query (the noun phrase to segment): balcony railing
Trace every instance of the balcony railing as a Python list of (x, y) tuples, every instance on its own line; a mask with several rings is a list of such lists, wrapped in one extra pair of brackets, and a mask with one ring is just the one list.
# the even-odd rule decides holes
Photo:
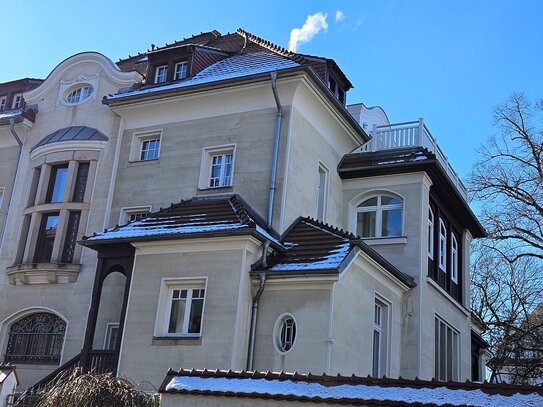
[(452, 167), (447, 157), (443, 152), (435, 139), (425, 124), (422, 118), (417, 121), (413, 121), (381, 126), (375, 126), (371, 132), (372, 139), (361, 148), (361, 151), (369, 151), (373, 152), (382, 150), (406, 147), (423, 147), (435, 154), (438, 161), (443, 167), (452, 182), (463, 197), (467, 200), (467, 191), (459, 176)]

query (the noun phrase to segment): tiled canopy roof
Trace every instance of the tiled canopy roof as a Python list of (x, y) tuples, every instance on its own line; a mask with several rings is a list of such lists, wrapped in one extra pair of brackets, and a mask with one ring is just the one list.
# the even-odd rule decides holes
[(364, 152), (348, 154), (343, 157), (338, 167), (338, 172), (343, 173), (364, 169), (395, 165), (405, 166), (406, 163), (416, 163), (435, 159), (435, 155), (425, 148), (421, 147), (409, 147), (402, 148), (382, 150), (374, 152)]
[(349, 376), (336, 376), (275, 372), (265, 372), (182, 369), (178, 371), (169, 370), (159, 390), (162, 394), (170, 394), (244, 398), (339, 404), (345, 405), (422, 407), (449, 406), (503, 407), (518, 406), (534, 407), (543, 405), (543, 389), (538, 386), (520, 386), (501, 384), (446, 382), (365, 377)]
[[(298, 273), (310, 274), (314, 273), (333, 272), (340, 273), (347, 266), (359, 249), (378, 263), (389, 272), (409, 287), (415, 286), (413, 279), (395, 267), (359, 238), (352, 234), (311, 218), (298, 218), (285, 233), (281, 241), (286, 250), (281, 252), (276, 252), (274, 256), (269, 257), (267, 271), (271, 274), (286, 275)], [(255, 271), (259, 266), (255, 265)]]
[(108, 137), (96, 129), (84, 126), (71, 126), (56, 131), (43, 138), (40, 142), (33, 147), (33, 150), (39, 147), (52, 143), (68, 141), (107, 141)]
[(81, 243), (88, 246), (116, 242), (127, 242), (165, 240), (199, 237), (208, 237), (238, 234), (250, 234), (262, 240), (269, 239), (277, 247), (281, 248), (277, 238), (277, 232), (266, 230), (265, 221), (238, 195), (215, 197), (200, 197), (181, 202), (151, 214), (147, 217), (103, 232), (89, 237), (84, 237)]

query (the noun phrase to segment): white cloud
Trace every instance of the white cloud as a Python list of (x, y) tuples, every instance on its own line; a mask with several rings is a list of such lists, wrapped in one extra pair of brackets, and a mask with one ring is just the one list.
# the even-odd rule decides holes
[(335, 22), (339, 22), (345, 19), (346, 16), (345, 15), (341, 10), (337, 10), (335, 16)]
[(311, 41), (315, 35), (316, 35), (322, 30), (327, 31), (328, 27), (327, 20), (326, 22), (327, 15), (320, 12), (308, 16), (305, 22), (301, 28), (293, 28), (290, 34), (289, 49), (292, 53), (297, 51), (298, 46)]

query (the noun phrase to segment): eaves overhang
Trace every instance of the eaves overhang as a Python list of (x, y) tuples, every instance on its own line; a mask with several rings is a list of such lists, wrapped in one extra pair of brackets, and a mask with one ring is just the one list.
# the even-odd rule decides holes
[[(209, 82), (180, 87), (168, 87), (148, 93), (129, 94), (125, 96), (119, 95), (115, 98), (104, 97), (101, 102), (111, 108), (125, 106), (134, 103), (154, 101), (166, 98), (226, 88), (258, 82), (263, 82), (269, 80), (270, 72), (266, 72), (257, 74), (225, 79)], [(326, 98), (337, 110), (341, 116), (352, 128), (358, 137), (361, 144), (370, 140), (369, 136), (341, 103), (337, 99), (325, 85), (315, 72), (310, 66), (301, 65), (295, 67), (282, 69), (277, 71), (278, 78), (293, 76), (300, 73), (305, 73), (319, 89)]]

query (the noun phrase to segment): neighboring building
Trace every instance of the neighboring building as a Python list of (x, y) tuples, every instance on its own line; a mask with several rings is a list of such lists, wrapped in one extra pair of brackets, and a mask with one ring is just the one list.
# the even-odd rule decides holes
[(15, 390), (19, 383), (15, 366), (7, 364), (0, 363), (0, 407), (7, 407), (11, 406), (12, 396)]
[[(24, 129), (20, 162), (2, 176), (0, 188), (16, 180), (0, 254), (0, 264), (7, 270), (0, 286), (0, 347), (4, 359), (17, 365), (23, 389), (57, 369), (79, 365), (117, 373), (158, 386), (167, 367), (304, 371), (461, 381), (471, 377), (471, 340), (469, 298), (469, 243), (485, 233), (466, 202), (465, 189), (422, 120), (393, 126), (381, 108), (368, 109), (362, 104), (344, 107), (351, 83), (332, 59), (292, 53), (239, 29), (235, 34), (205, 33), (117, 62), (96, 53), (77, 54), (60, 63), (39, 87), (23, 94), (28, 103), (37, 107), (35, 122)], [(0, 121), (0, 140), (13, 143), (7, 124)], [(1, 148), (0, 161), (13, 159), (11, 150)]]

